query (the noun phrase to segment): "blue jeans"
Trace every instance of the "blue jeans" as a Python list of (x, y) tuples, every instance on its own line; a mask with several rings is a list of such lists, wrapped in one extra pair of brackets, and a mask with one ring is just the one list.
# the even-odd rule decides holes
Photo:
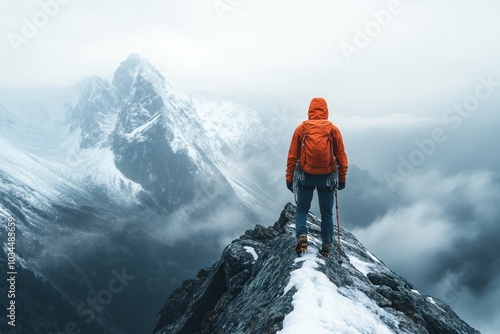
[(333, 240), (333, 214), (334, 192), (332, 187), (326, 187), (317, 185), (306, 185), (300, 186), (299, 184), (296, 217), (296, 231), (297, 239), (302, 235), (307, 233), (306, 216), (310, 209), (314, 190), (317, 186), (318, 194), (318, 198), (321, 216), (321, 236), (323, 243), (331, 244)]

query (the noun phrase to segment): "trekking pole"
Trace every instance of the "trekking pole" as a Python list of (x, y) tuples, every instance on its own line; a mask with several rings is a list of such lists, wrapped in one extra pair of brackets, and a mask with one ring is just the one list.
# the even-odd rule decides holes
[(335, 193), (334, 191), (335, 197), (336, 216), (337, 223), (337, 227), (338, 245), (338, 262), (340, 266), (341, 266), (343, 262), (341, 254), (341, 250), (340, 231), (340, 226), (338, 210), (338, 201), (337, 188), (335, 188)]

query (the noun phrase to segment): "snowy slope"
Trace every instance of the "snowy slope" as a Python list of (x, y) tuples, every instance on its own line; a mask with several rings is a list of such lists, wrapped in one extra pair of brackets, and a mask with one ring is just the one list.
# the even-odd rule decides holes
[[(83, 127), (81, 123), (89, 122), (89, 115), (75, 114), (75, 106), (79, 106), (79, 102), (84, 98), (87, 105), (95, 102), (88, 98), (100, 89), (95, 86), (106, 84), (101, 80), (93, 78), (73, 87), (61, 88), (32, 89), (27, 91), (16, 89), (0, 89), (0, 139), (2, 143), (0, 170), (15, 183), (32, 187), (32, 193), (37, 193), (47, 203), (64, 203), (64, 199), (75, 193), (84, 193), (84, 189), (90, 184), (106, 188), (113, 197), (123, 198), (123, 189), (132, 190), (128, 199), (133, 200), (137, 192), (141, 191), (140, 186), (126, 179), (120, 171), (114, 166), (112, 153), (103, 145), (98, 144), (88, 149), (81, 149)], [(108, 133), (114, 125), (113, 120), (117, 116), (111, 115), (107, 118), (95, 113), (94, 115)], [(102, 141), (107, 139), (96, 137)]]
[[(37, 208), (50, 211), (53, 204), (58, 203), (64, 205), (75, 205), (76, 203), (72, 198), (72, 194), (78, 194), (78, 198), (83, 198), (91, 187), (101, 187), (108, 193), (110, 197), (118, 200), (135, 201), (136, 196), (142, 191), (142, 187), (123, 176), (114, 164), (114, 157), (109, 148), (82, 150), (76, 155), (73, 150), (61, 151), (61, 146), (48, 153), (50, 159), (27, 151), (23, 148), (1, 137), (0, 144), (2, 148), (2, 154), (0, 154), (0, 169), (4, 182), (1, 186), (3, 193), (24, 198)], [(64, 156), (62, 152), (69, 155), (69, 159), (61, 161)], [(87, 196), (87, 201), (92, 202), (91, 198)], [(68, 147), (74, 148), (72, 144)], [(34, 150), (39, 154), (39, 150)], [(55, 155), (59, 159), (54, 159)]]
[[(326, 275), (318, 269), (326, 265), (326, 261), (317, 254), (317, 247), (311, 247), (307, 254), (301, 258), (296, 259), (294, 263), (301, 263), (300, 267), (292, 271), (290, 280), (284, 291), (285, 295), (292, 287), (296, 289), (293, 299), (293, 311), (285, 317), (282, 330), (276, 332), (282, 334), (297, 334), (305, 332), (311, 332), (320, 334), (327, 333), (368, 333), (387, 334), (394, 333), (394, 328), (398, 328), (399, 321), (397, 317), (379, 306), (358, 289), (339, 287), (332, 283)], [(350, 263), (366, 274), (365, 267), (371, 267), (369, 271), (390, 272), (382, 266), (376, 268), (353, 256), (349, 256)], [(412, 333), (406, 331), (400, 333)]]
[(21, 148), (31, 153), (57, 160), (67, 154), (74, 144), (74, 138), (70, 133), (70, 127), (67, 121), (67, 107), (75, 102), (79, 91), (78, 87), (54, 88), (47, 88), (18, 89), (10, 88), (0, 88), (0, 137), (8, 140), (17, 147)]

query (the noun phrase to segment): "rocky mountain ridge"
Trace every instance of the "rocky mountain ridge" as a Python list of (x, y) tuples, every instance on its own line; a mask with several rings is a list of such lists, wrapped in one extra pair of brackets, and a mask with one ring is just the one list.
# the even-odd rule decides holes
[(310, 244), (307, 253), (298, 259), (293, 251), (295, 207), (288, 202), (275, 225), (268, 227), (258, 225), (227, 246), (220, 260), (208, 268), (201, 270), (195, 278), (187, 280), (169, 296), (150, 332), (151, 334), (276, 333), (406, 333), (411, 334), (456, 333), (479, 334), (457, 316), (448, 305), (430, 296), (421, 295), (407, 280), (394, 273), (372, 254), (350, 233), (341, 229), (341, 255), (344, 262), (341, 267), (337, 262), (337, 248), (327, 260), (317, 253), (320, 242), (319, 230), (320, 220), (310, 213), (307, 218)]

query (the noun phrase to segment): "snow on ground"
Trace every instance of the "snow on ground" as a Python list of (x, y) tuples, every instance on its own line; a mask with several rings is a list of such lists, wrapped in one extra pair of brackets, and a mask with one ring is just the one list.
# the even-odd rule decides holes
[(369, 263), (362, 261), (356, 257), (348, 254), (349, 262), (360, 272), (364, 275), (367, 276), (368, 273), (374, 271), (372, 265), (369, 264)]
[(1, 174), (6, 176), (6, 180), (11, 180), (13, 183), (4, 183), (0, 184), (0, 189), (5, 189), (6, 193), (14, 193), (22, 196), (28, 202), (41, 207), (50, 208), (52, 202), (61, 197), (61, 192), (58, 190), (70, 185), (69, 183), (58, 175), (58, 173), (42, 165), (38, 157), (22, 150), (3, 138), (0, 138), (0, 146), (2, 149), (0, 156), (0, 166)]
[(366, 253), (376, 262), (383, 265), (383, 263), (374, 255), (367, 250)]
[(247, 246), (245, 246), (244, 249), (253, 256), (254, 260), (257, 260), (258, 259), (258, 255), (253, 247)]
[(114, 162), (115, 157), (110, 147), (96, 148), (82, 150), (78, 156), (74, 157), (74, 161), (69, 165), (75, 178), (75, 182), (84, 185), (88, 183), (105, 187), (113, 199), (119, 201), (124, 201), (131, 203), (136, 201), (136, 197), (143, 189), (141, 185), (125, 177), (121, 171), (116, 166)]
[(439, 305), (437, 305), (436, 301), (431, 297), (427, 297), (427, 300), (432, 304), (442, 311), (445, 312)]
[(293, 297), (293, 311), (286, 316), (283, 323), (283, 329), (277, 332), (281, 334), (295, 334), (312, 333), (316, 334), (337, 333), (347, 334), (352, 333), (375, 333), (379, 334), (388, 333), (394, 333), (385, 323), (390, 323), (397, 329), (397, 319), (375, 304), (375, 302), (359, 291), (355, 289), (340, 288), (330, 281), (325, 274), (316, 269), (320, 266), (325, 265), (325, 261), (316, 254), (318, 250), (310, 246), (308, 251), (302, 257), (295, 259), (296, 263), (303, 262), (301, 267), (291, 272), (291, 280), (285, 289), (284, 294), (294, 287), (298, 289)]

